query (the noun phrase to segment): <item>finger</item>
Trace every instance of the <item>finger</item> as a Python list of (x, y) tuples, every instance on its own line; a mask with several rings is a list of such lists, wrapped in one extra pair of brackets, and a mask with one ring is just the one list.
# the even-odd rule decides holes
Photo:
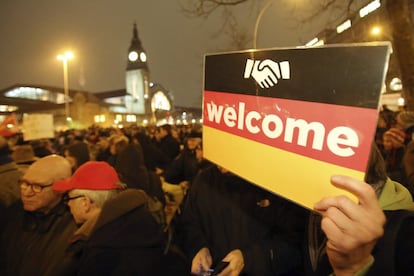
[(372, 207), (373, 206), (377, 207), (378, 201), (374, 190), (371, 186), (360, 180), (353, 178), (345, 176), (337, 175), (331, 176), (331, 182), (334, 186), (349, 192), (356, 196), (359, 200), (359, 204), (364, 205), (368, 207)]
[(333, 222), (336, 226), (338, 228), (343, 230), (344, 229), (348, 226), (352, 224), (352, 221), (350, 217), (345, 213), (339, 209), (335, 207), (331, 207), (327, 209), (323, 215), (323, 219), (321, 220), (328, 219)]
[(343, 254), (349, 253), (357, 248), (362, 244), (372, 241), (372, 238), (367, 238), (363, 232), (357, 233), (356, 229), (363, 230), (358, 228), (357, 225), (351, 223), (343, 228), (340, 227), (335, 221), (328, 217), (324, 217), (321, 223), (321, 227), (325, 234), (327, 238), (327, 248)]
[(321, 227), (326, 236), (328, 241), (327, 246), (329, 245), (336, 250), (338, 250), (336, 245), (336, 241), (341, 240), (343, 240), (343, 233), (332, 220), (332, 219), (328, 217), (324, 217), (321, 222)]
[(230, 265), (228, 266), (219, 273), (218, 276), (221, 276), (232, 275), (232, 267), (231, 269)]
[[(369, 209), (361, 205), (356, 204), (344, 196), (336, 197), (326, 198), (324, 204), (330, 205), (331, 207), (327, 208), (323, 214), (326, 217), (336, 224), (338, 228), (349, 235), (362, 237), (366, 236), (370, 236), (370, 233), (376, 236), (381, 234), (382, 228), (385, 223), (385, 217), (380, 207)], [(338, 203), (334, 201), (340, 201), (343, 203)], [(332, 207), (333, 206), (340, 206), (338, 207)]]
[(360, 220), (362, 216), (363, 211), (360, 205), (359, 205), (352, 200), (346, 196), (338, 196), (334, 197), (327, 197), (323, 199), (314, 205), (314, 208), (319, 211), (322, 212), (323, 216), (329, 216), (333, 218), (335, 217), (329, 213), (336, 212), (340, 212), (344, 216), (352, 220)]

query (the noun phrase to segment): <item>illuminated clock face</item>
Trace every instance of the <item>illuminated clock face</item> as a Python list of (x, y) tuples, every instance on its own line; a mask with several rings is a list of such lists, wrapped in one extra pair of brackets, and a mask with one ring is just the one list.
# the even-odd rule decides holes
[(146, 62), (147, 58), (146, 54), (144, 53), (146, 52), (141, 52), (140, 54), (140, 58), (142, 62)]
[(128, 56), (128, 59), (133, 62), (137, 60), (138, 58), (138, 53), (135, 51), (131, 51)]

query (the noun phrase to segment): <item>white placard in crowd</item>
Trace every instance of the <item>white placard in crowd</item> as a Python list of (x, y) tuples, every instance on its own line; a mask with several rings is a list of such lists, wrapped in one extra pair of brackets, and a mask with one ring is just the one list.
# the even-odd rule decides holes
[(28, 114), (23, 117), (23, 136), (25, 141), (32, 140), (47, 138), (54, 138), (54, 134), (53, 115), (49, 114)]

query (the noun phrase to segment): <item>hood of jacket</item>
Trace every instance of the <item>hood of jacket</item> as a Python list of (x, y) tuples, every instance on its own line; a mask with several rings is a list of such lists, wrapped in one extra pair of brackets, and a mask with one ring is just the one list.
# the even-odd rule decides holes
[(409, 191), (401, 184), (397, 182), (393, 181), (388, 177), (387, 180), (379, 197), (379, 201), (380, 205), (383, 210), (414, 210), (414, 203), (411, 195)]

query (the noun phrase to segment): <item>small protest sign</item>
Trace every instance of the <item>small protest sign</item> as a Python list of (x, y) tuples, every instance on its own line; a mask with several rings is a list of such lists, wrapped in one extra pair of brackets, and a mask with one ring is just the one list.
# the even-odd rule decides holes
[(32, 140), (47, 138), (53, 138), (54, 134), (53, 115), (49, 114), (26, 114), (23, 118), (23, 137), (25, 141)]

